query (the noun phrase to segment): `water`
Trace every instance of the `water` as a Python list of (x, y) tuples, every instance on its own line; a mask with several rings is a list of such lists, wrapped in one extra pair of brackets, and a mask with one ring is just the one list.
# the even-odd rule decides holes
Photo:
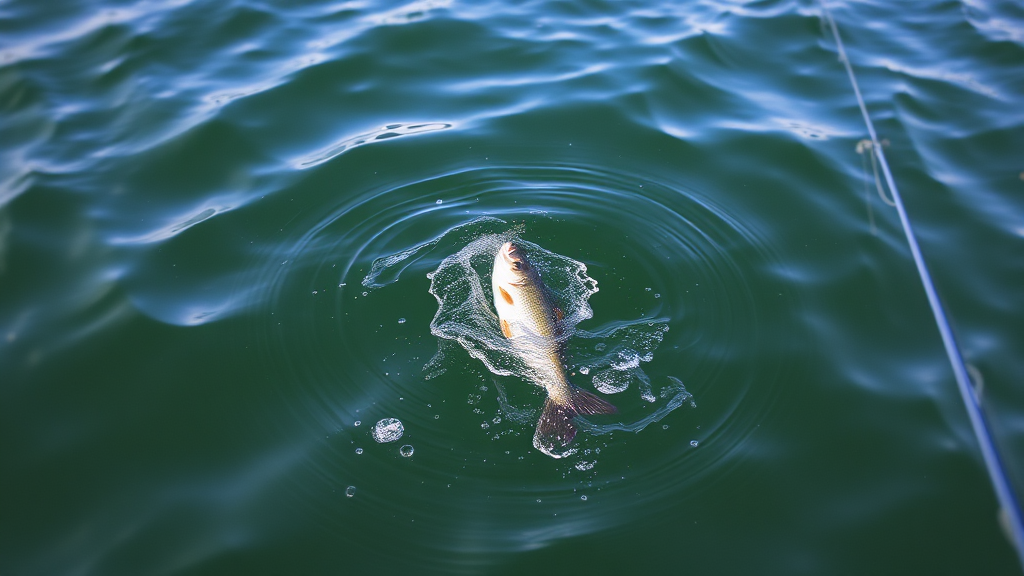
[[(996, 504), (895, 213), (877, 196), (868, 158), (856, 150), (866, 131), (817, 5), (806, 2), (412, 2), (262, 3), (152, 0), (81, 2), (0, 2), (0, 500), (0, 571), (6, 574), (445, 573), (838, 573), (1020, 574), (1020, 567), (996, 520)], [(1024, 296), (1024, 160), (1024, 13), (1016, 2), (972, 2), (906, 7), (884, 2), (831, 3), (924, 252), (971, 370), (984, 381), (983, 402), (1018, 494), (1024, 493)], [(485, 235), (511, 232), (563, 261), (581, 264), (596, 286), (566, 348), (573, 381), (609, 392), (622, 417), (582, 422), (574, 456), (555, 461), (530, 446), (542, 392), (514, 374), (495, 373), (461, 340), (439, 333), (429, 273)], [(388, 417), (403, 423), (402, 442), (374, 443), (372, 425)]]

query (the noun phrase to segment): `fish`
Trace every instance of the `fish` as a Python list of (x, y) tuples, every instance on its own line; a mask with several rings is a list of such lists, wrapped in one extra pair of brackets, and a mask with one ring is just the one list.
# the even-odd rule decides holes
[(531, 370), (537, 385), (544, 387), (548, 394), (533, 437), (533, 447), (555, 459), (569, 454), (565, 450), (575, 437), (578, 430), (572, 420), (578, 415), (612, 414), (617, 412), (616, 407), (597, 396), (574, 385), (568, 380), (564, 365), (563, 312), (556, 304), (550, 291), (543, 282), (539, 271), (531, 263), (522, 247), (514, 242), (504, 242), (495, 257), (492, 278), (493, 297), (500, 330), (509, 341), (512, 349)]

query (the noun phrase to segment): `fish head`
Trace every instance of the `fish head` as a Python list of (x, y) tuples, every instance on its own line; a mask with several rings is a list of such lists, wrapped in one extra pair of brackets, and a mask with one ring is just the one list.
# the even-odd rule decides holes
[(503, 262), (509, 273), (514, 276), (524, 276), (530, 273), (531, 267), (524, 250), (513, 242), (506, 242), (501, 247), (499, 251), (499, 259)]

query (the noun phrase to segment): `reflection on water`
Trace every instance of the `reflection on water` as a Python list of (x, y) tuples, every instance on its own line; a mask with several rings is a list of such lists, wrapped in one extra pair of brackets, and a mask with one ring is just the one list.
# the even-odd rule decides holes
[(435, 123), (401, 124), (389, 124), (377, 130), (348, 138), (332, 146), (324, 151), (313, 154), (310, 158), (299, 161), (297, 167), (308, 168), (327, 161), (347, 151), (356, 147), (380, 141), (406, 136), (447, 129), (453, 126), (449, 123)]

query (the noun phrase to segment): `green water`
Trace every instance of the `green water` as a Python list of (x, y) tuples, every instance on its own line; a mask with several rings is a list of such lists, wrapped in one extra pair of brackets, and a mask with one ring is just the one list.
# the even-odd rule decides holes
[[(3, 0), (0, 11), (0, 574), (357, 574), (378, 572), (480, 574), (1020, 574), (1020, 563), (996, 520), (998, 507), (896, 213), (877, 195), (870, 162), (855, 149), (867, 131), (818, 5), (804, 2), (276, 2)], [(965, 357), (983, 383), (982, 402), (1017, 494), (1024, 493), (1024, 74), (1024, 11), (1014, 2), (883, 3), (832, 3), (866, 100)], [(534, 449), (531, 440), (543, 393), (519, 375), (496, 373), (467, 342), (481, 342), (479, 327), (461, 340), (439, 334), (430, 274), (476, 239), (514, 232), (558, 261), (580, 264), (597, 287), (565, 348), (572, 381), (591, 391), (599, 371), (627, 379), (627, 389), (606, 396), (621, 412), (582, 423), (574, 454), (556, 460)], [(374, 442), (370, 429), (383, 418), (399, 418), (405, 434), (394, 443)], [(376, 260), (407, 254), (364, 287)], [(675, 381), (693, 396), (670, 404)], [(556, 292), (572, 283), (548, 269)], [(471, 328), (472, 309), (450, 326)], [(488, 289), (487, 270), (471, 280)]]

